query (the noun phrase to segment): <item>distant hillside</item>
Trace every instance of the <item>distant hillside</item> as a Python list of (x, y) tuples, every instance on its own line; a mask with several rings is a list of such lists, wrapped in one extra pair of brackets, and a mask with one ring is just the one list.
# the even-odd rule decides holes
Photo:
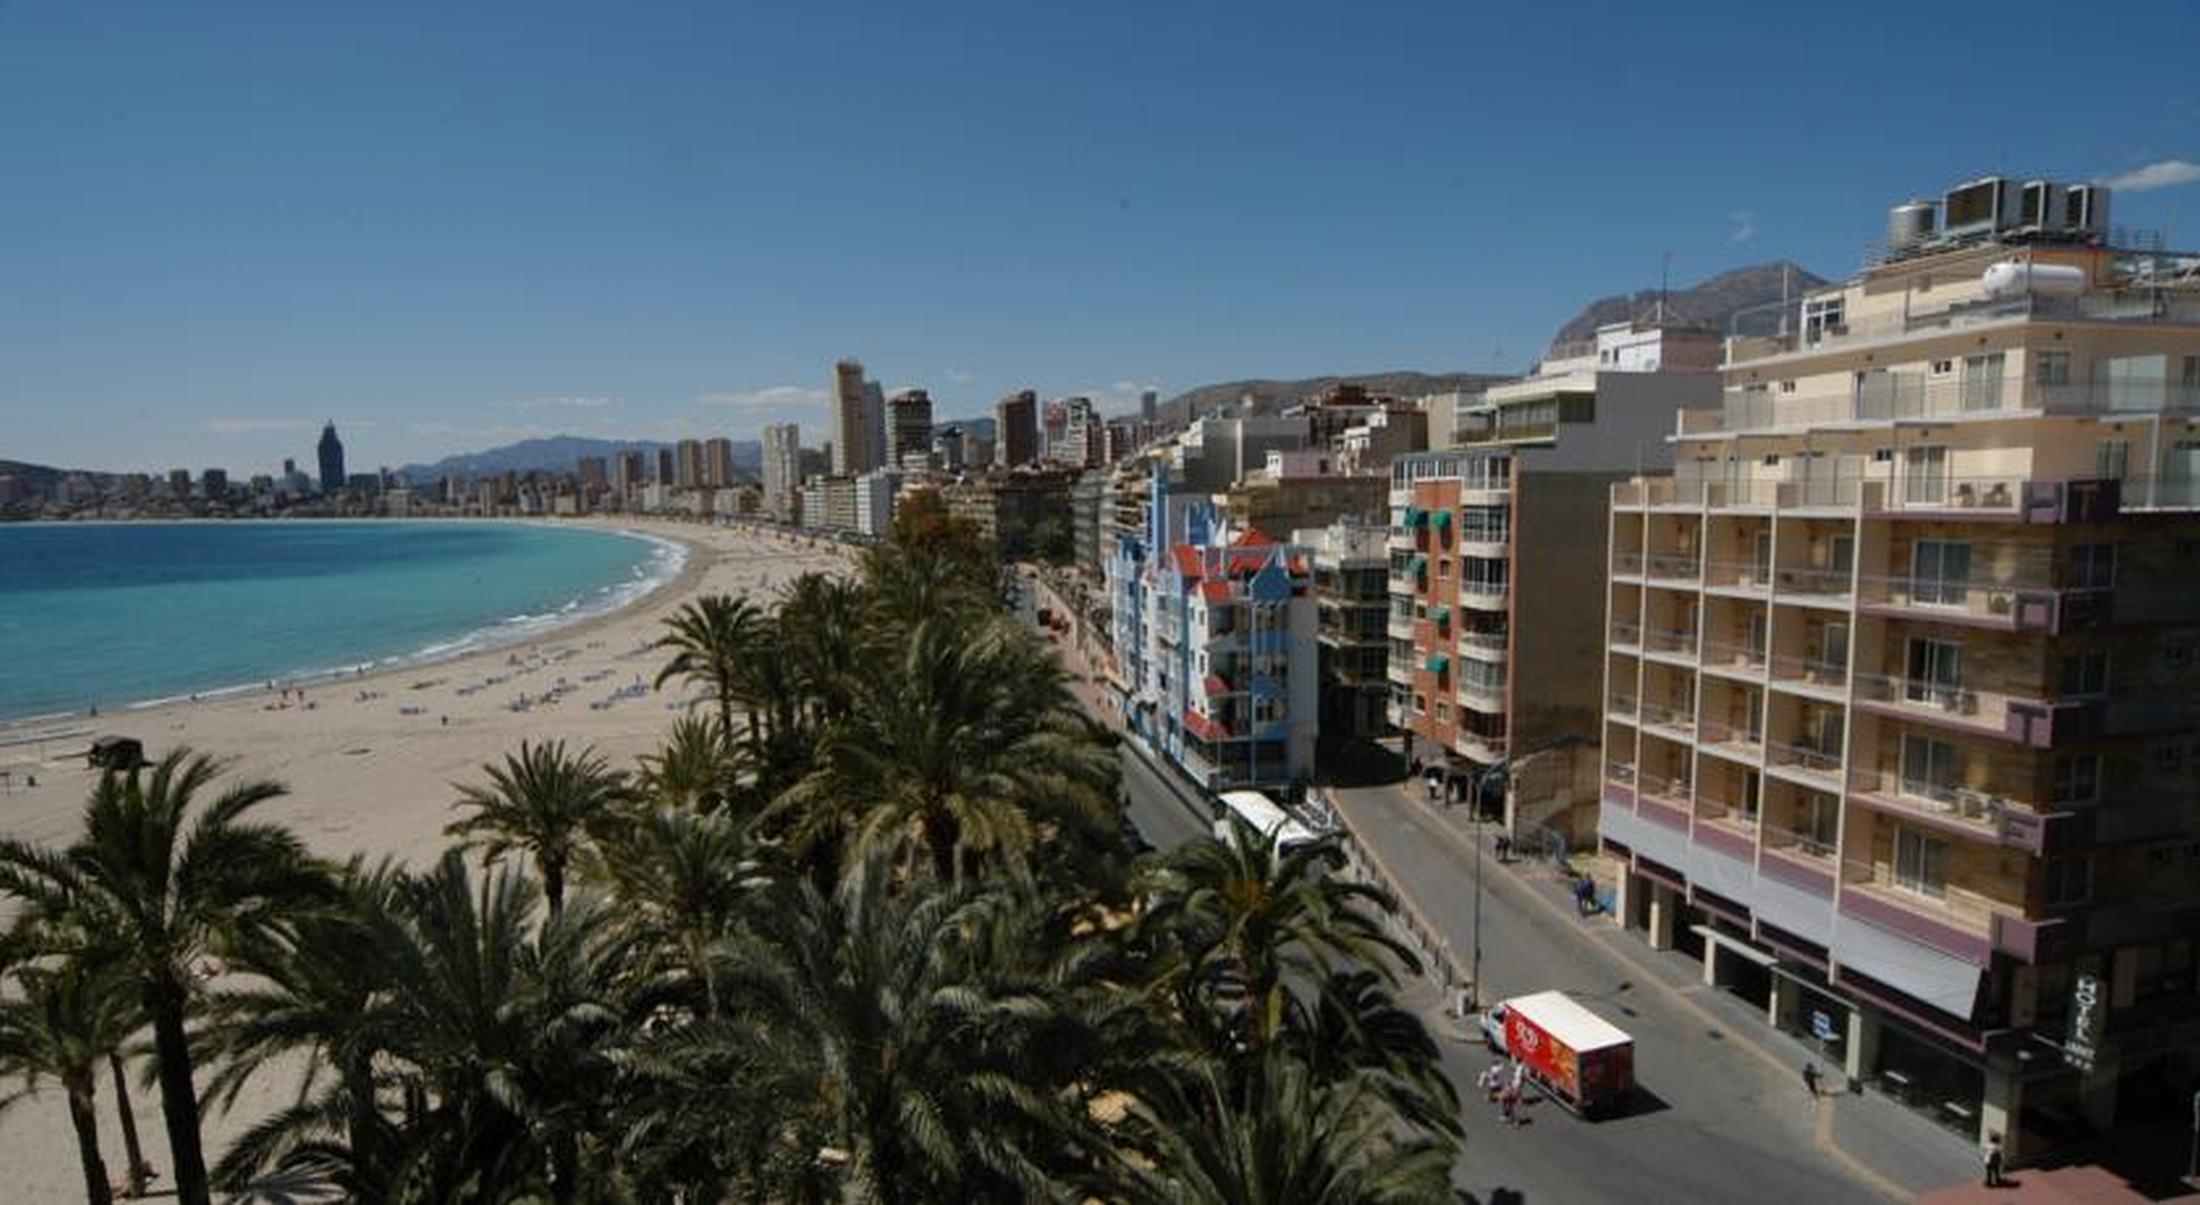
[(69, 470), (8, 460), (0, 460), (0, 476), (10, 476), (41, 491), (50, 489), (54, 481), (67, 474)]
[(1454, 391), (1474, 391), (1509, 378), (1498, 374), (1454, 372), (1433, 373), (1405, 370), (1288, 380), (1252, 379), (1206, 385), (1181, 393), (1159, 404), (1159, 421), (1171, 425), (1187, 423), (1191, 414), (1206, 415), (1226, 408), (1234, 411), (1241, 399), (1251, 395), (1256, 413), (1274, 412), (1288, 403), (1313, 396), (1340, 383), (1360, 384), (1372, 393), (1409, 397)]
[[(526, 440), (482, 451), (455, 455), (431, 464), (410, 464), (399, 470), (400, 475), (414, 482), (431, 482), (451, 473), (468, 478), (511, 472), (522, 473), (538, 471), (572, 473), (581, 457), (608, 457), (618, 452), (638, 451), (651, 455), (670, 444), (657, 441), (610, 440), (565, 436)], [(759, 441), (733, 441), (732, 458), (737, 471), (753, 477), (760, 474), (762, 455)]]
[[(1738, 311), (1780, 300), (1784, 291), (1791, 297), (1828, 282), (1796, 265), (1784, 261), (1735, 269), (1666, 296), (1665, 312), (1670, 319), (1703, 326), (1725, 333), (1728, 320)], [(1557, 331), (1553, 344), (1589, 339), (1599, 326), (1647, 317), (1656, 311), (1659, 296), (1657, 290), (1644, 290), (1631, 296), (1617, 295), (1593, 301)]]

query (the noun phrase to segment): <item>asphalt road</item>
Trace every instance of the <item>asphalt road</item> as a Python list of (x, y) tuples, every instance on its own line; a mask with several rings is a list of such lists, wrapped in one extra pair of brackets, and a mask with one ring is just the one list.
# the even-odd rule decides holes
[[(1816, 1111), (1795, 1068), (1779, 1066), (1732, 1043), (1720, 1019), (1733, 1013), (1699, 984), (1679, 988), (1639, 974), (1616, 957), (1615, 944), (1633, 942), (1637, 958), (1656, 957), (1609, 925), (1581, 921), (1491, 864), (1482, 906), (1482, 963), (1486, 1000), (1552, 988), (1563, 990), (1635, 1037), (1638, 1104), (1626, 1115), (1587, 1123), (1546, 1102), (1529, 1109), (1530, 1124), (1507, 1130), (1478, 1095), (1466, 1090), (1468, 1145), (1455, 1177), (1458, 1184), (1480, 1202), (1656, 1201), (1826, 1203), (1877, 1199), (1874, 1193), (1812, 1147)], [(1457, 951), (1472, 950), (1475, 891), (1471, 855), (1453, 831), (1388, 787), (1343, 792), (1342, 809), (1403, 890), (1410, 891)], [(1443, 1039), (1453, 1082), (1468, 1086), (1492, 1058), (1451, 1024)], [(1425, 988), (1418, 995), (1433, 1005), (1436, 993)]]

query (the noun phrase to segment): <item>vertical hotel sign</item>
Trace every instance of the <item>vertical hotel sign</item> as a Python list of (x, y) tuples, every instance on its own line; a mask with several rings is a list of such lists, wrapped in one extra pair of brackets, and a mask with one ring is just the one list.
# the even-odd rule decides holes
[(2079, 1070), (2088, 1072), (2092, 1070), (2100, 1041), (2104, 1035), (2107, 1011), (2102, 984), (2099, 975), (2091, 971), (2080, 971), (2073, 978), (2069, 1015), (2070, 1019), (2069, 1032), (2063, 1048), (2066, 1063)]

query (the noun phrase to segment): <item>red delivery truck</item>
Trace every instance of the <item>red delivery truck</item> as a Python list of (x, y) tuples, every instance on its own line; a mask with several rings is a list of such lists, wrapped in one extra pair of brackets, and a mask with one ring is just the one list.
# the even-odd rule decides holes
[(1523, 1065), (1529, 1078), (1567, 1109), (1586, 1115), (1602, 1112), (1622, 1101), (1633, 1087), (1632, 1037), (1559, 991), (1549, 991), (1508, 999), (1491, 1008), (1482, 1021), (1489, 1043)]

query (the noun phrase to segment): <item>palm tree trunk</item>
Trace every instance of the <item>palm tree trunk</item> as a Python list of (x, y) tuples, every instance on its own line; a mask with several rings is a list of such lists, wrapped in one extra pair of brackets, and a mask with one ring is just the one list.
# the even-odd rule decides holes
[(124, 1064), (119, 1054), (111, 1052), (107, 1056), (114, 1086), (127, 1165), (128, 1196), (135, 1198), (144, 1194), (153, 1171), (143, 1156)]
[(88, 1201), (95, 1205), (111, 1205), (113, 1195), (100, 1147), (93, 1091), (94, 1078), (88, 1067), (64, 1078), (71, 1119), (78, 1143)]
[(549, 915), (553, 920), (562, 913), (565, 890), (565, 866), (561, 861), (545, 860), (541, 866)]
[(187, 989), (172, 976), (163, 976), (161, 981), (147, 985), (144, 1001), (153, 1023), (157, 1071), (179, 1205), (211, 1205), (207, 1172), (202, 1146), (199, 1103), (196, 1096), (185, 1019)]

